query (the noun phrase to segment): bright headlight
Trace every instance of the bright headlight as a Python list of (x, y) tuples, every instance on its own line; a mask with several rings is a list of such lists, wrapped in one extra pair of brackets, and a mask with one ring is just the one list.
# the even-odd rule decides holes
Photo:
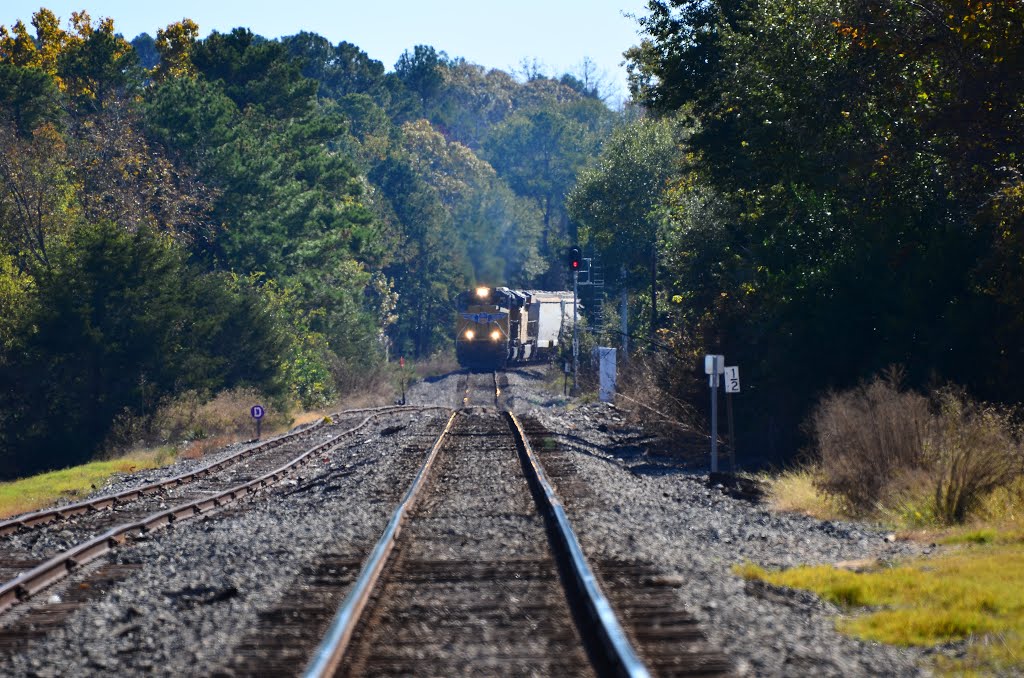
[(478, 287), (476, 290), (476, 295), (482, 299), (487, 297), (490, 293), (490, 289), (486, 287)]
[(471, 330), (466, 330), (465, 334), (464, 335), (466, 339), (470, 340), (474, 339), (475, 335), (474, 331), (470, 329)]
[(501, 334), (499, 330), (493, 330), (490, 335), (491, 339), (495, 341), (499, 340), (501, 336)]

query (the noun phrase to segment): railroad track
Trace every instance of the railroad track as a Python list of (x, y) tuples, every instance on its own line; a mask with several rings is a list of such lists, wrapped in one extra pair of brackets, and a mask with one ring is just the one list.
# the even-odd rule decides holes
[(596, 583), (555, 495), (513, 414), (475, 407), (453, 414), (374, 550), (358, 573), (350, 560), (340, 564), (349, 591), (306, 670), (306, 676), (351, 675), (495, 675), (648, 675)]
[[(223, 659), (223, 675), (294, 675), (305, 664), (307, 676), (346, 675), (614, 675), (647, 676), (649, 665), (657, 675), (722, 675), (729, 667), (724, 657), (707, 651), (694, 621), (675, 614), (649, 585), (658, 576), (636, 563), (599, 563), (592, 571), (519, 420), (497, 409), (505, 383), (498, 374), (465, 373), (457, 385), (466, 407), (403, 438), (407, 477), (416, 476), (402, 497), (400, 482), (366, 495), (371, 505), (399, 506), (376, 545), (329, 541)], [(216, 511), (227, 515), (242, 508), (223, 506), (287, 475), (305, 458), (316, 458), (377, 414), (441, 408), (388, 408), (367, 416), (358, 426), (336, 434), (336, 428), (305, 436), (301, 458), (214, 497), (207, 495), (113, 528), (0, 586), (0, 612), (70, 573), (88, 573), (85, 582), (57, 587), (62, 596), (0, 630), (0, 651), (15, 652), (27, 641), (46, 635), (76, 609), (107, 594), (142, 564), (120, 564), (100, 557), (111, 548), (181, 519)], [(327, 486), (338, 481), (322, 473), (299, 482), (298, 486)], [(612, 611), (612, 604), (625, 613), (621, 624)], [(571, 473), (555, 475), (571, 486)], [(612, 584), (607, 599), (600, 589)]]
[(0, 543), (0, 572), (10, 576), (0, 587), (0, 614), (127, 541), (144, 537), (150, 532), (196, 516), (210, 513), (285, 478), (319, 455), (329, 451), (377, 417), (399, 411), (425, 409), (410, 407), (388, 407), (339, 413), (338, 418), (365, 415), (358, 424), (346, 429), (337, 424), (320, 424), (276, 438), (243, 450), (231, 457), (193, 472), (117, 494), (78, 504), (16, 518), (5, 523), (15, 528)]
[[(0, 521), (0, 537), (24, 532), (87, 513), (104, 510), (143, 499), (151, 495), (160, 495), (170, 489), (177, 488), (210, 476), (251, 457), (266, 453), (280, 446), (305, 440), (327, 425), (323, 419), (313, 424), (269, 439), (247, 447), (223, 459), (186, 473), (139, 486), (125, 491), (97, 497), (78, 502), (24, 514)], [(421, 409), (413, 406), (387, 406), (389, 407), (353, 409), (333, 414), (330, 418), (337, 421), (371, 414)]]
[[(457, 387), (457, 392), (461, 394), (461, 402), (459, 406), (463, 408), (474, 407), (486, 407), (502, 409), (502, 389), (499, 383), (500, 379), (497, 372), (476, 372), (467, 370), (460, 377)], [(507, 378), (504, 383), (507, 387)]]
[[(633, 641), (651, 672), (659, 676), (714, 676), (731, 675), (732, 665), (727, 657), (708, 643), (696, 620), (685, 608), (675, 590), (684, 586), (686, 582), (639, 559), (611, 560), (598, 558), (590, 560), (593, 570), (620, 618), (625, 631)], [(570, 448), (555, 440), (566, 438), (555, 435), (534, 419), (526, 418), (522, 423), (525, 435), (537, 451), (536, 455), (551, 480), (556, 486), (569, 513), (586, 510), (586, 501), (605, 501), (600, 497), (589, 497), (590, 488), (579, 480), (573, 466), (576, 455)]]

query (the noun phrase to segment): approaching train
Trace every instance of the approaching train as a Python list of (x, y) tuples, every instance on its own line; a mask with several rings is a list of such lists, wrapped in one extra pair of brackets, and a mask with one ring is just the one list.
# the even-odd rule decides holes
[(481, 287), (461, 294), (458, 299), (458, 317), (456, 331), (456, 354), (458, 362), (463, 367), (481, 369), (500, 369), (509, 364), (549, 359), (557, 352), (559, 341), (570, 336), (573, 322), (573, 292), (517, 290), (501, 287), (495, 288)]

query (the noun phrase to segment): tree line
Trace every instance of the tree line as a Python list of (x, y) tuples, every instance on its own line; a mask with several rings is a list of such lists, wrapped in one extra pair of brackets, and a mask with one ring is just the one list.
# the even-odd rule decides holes
[(569, 197), (569, 214), (608, 263), (628, 272), (627, 283), (636, 294), (635, 322), (670, 357), (661, 386), (701, 403), (708, 398), (696, 373), (703, 352), (722, 353), (741, 368), (745, 390), (739, 412), (748, 444), (764, 454), (791, 452), (800, 441), (799, 426), (815, 400), (830, 389), (847, 388), (892, 364), (905, 366), (909, 384), (955, 381), (984, 399), (1013, 403), (1024, 399), (1024, 165), (1024, 7), (1019, 0), (920, 0), (879, 3), (860, 0), (650, 0), (640, 22), (642, 40), (627, 53), (632, 97), (649, 114), (612, 134), (595, 165), (584, 171)]
[(532, 73), (525, 79), (453, 58), (426, 45), (405, 52), (391, 71), (349, 42), (334, 44), (311, 32), (270, 41), (243, 28), (199, 39), (199, 26), (188, 19), (126, 41), (112, 21), (74, 12), (66, 23), (43, 8), (31, 20), (0, 29), (0, 474), (9, 476), (84, 460), (100, 448), (117, 418), (145, 416), (182, 393), (255, 386), (272, 398), (313, 408), (329, 402), (396, 355), (429, 356), (449, 342), (454, 297), (476, 282), (562, 287), (561, 250), (576, 236), (564, 196), (616, 120), (587, 78)]

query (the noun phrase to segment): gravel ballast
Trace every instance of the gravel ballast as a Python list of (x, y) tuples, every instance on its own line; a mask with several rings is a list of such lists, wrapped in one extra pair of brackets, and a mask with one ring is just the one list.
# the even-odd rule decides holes
[[(296, 576), (306, 560), (342, 541), (351, 548), (369, 550), (379, 536), (402, 489), (408, 484), (446, 419), (437, 411), (383, 419), (347, 444), (333, 451), (295, 477), (221, 513), (152, 534), (147, 541), (115, 552), (114, 561), (144, 565), (105, 597), (76, 612), (64, 626), (0, 664), (0, 675), (209, 675), (231, 656), (232, 647)], [(405, 426), (402, 431), (382, 436), (398, 422)]]
[(732, 566), (749, 561), (769, 568), (870, 559), (888, 561), (922, 552), (923, 546), (897, 541), (885, 532), (859, 524), (817, 520), (804, 516), (774, 512), (761, 504), (728, 496), (722, 487), (708, 482), (708, 475), (685, 470), (684, 464), (674, 465), (671, 458), (650, 454), (608, 432), (626, 428), (622, 414), (606, 404), (590, 404), (568, 411), (564, 408), (526, 408), (520, 414), (534, 418), (552, 433), (560, 446), (576, 453), (571, 456), (577, 479), (562, 498), (589, 559), (646, 561), (682, 583), (676, 590), (688, 609), (697, 618), (712, 644), (732, 658), (737, 675), (798, 676), (847, 676), (920, 675), (922, 652), (857, 641), (834, 631), (839, 609), (809, 593), (786, 590), (743, 580), (732, 572)]
[[(669, 455), (658, 456), (621, 410), (604, 404), (581, 405), (548, 390), (540, 369), (509, 370), (503, 398), (520, 415), (545, 427), (551, 443), (566, 453), (575, 478), (558, 490), (589, 559), (645, 562), (681, 584), (674, 590), (715, 648), (730, 656), (737, 675), (796, 676), (922, 675), (924, 652), (861, 642), (835, 632), (835, 622), (841, 611), (812, 595), (746, 582), (732, 572), (733, 565), (748, 561), (770, 567), (875, 559), (890, 561), (922, 552), (924, 546), (886, 539), (885, 532), (860, 524), (824, 521), (773, 511), (760, 502), (736, 498), (708, 482), (707, 475)], [(60, 628), (12, 656), (0, 658), (0, 675), (230, 675), (234, 646), (295, 579), (305, 560), (325, 551), (370, 549), (444, 422), (444, 412), (427, 411), (384, 417), (295, 477), (221, 513), (153, 534), (142, 543), (116, 550), (113, 561), (141, 565), (108, 593), (76, 612)], [(413, 385), (406, 396), (409, 405), (459, 407), (459, 373)], [(19, 607), (45, 604), (47, 596), (62, 596), (60, 586)], [(143, 473), (119, 478), (114, 485), (129, 488)], [(18, 615), (0, 617), (0, 627), (16, 622)], [(147, 471), (147, 478), (183, 470)], [(206, 581), (200, 589), (194, 584), (198, 575)], [(534, 444), (543, 461), (544, 445)]]

